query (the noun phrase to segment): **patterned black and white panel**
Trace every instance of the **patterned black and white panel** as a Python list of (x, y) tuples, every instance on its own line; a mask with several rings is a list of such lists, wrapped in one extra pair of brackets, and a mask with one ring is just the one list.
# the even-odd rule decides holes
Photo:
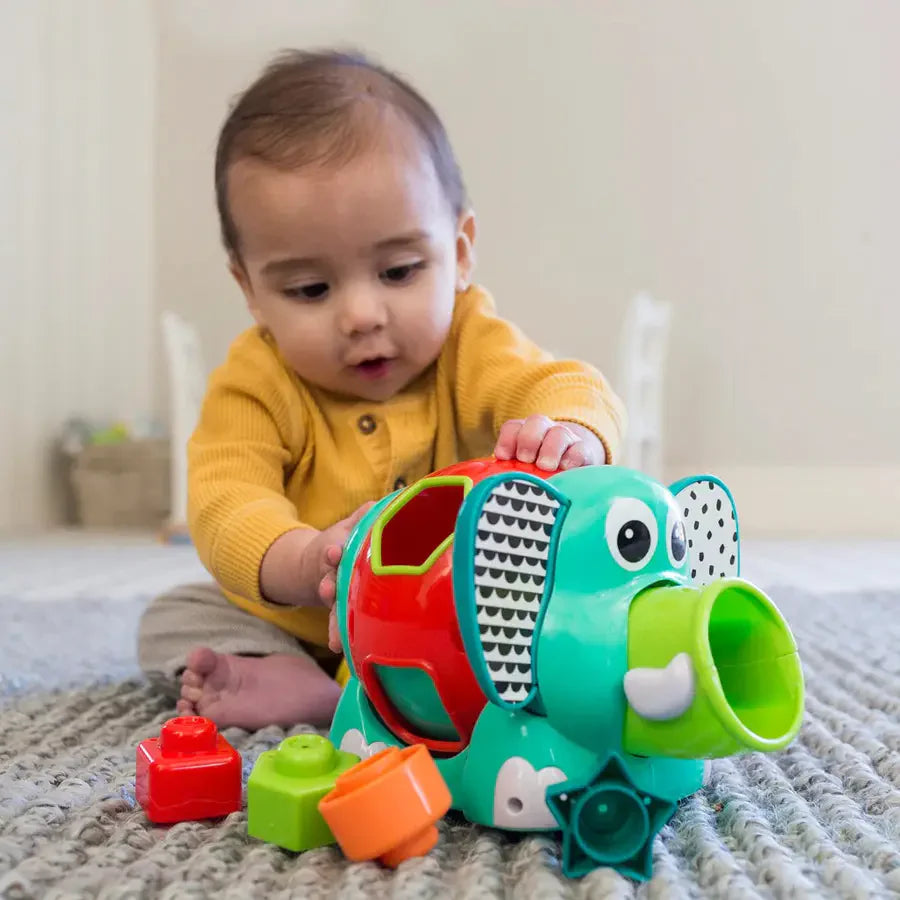
[(692, 580), (699, 585), (705, 585), (719, 578), (737, 576), (739, 567), (738, 528), (736, 513), (730, 495), (718, 482), (710, 480), (699, 480), (686, 485), (674, 496), (682, 512), (687, 538)]
[(526, 700), (534, 684), (532, 664), (532, 641), (545, 591), (552, 529), (560, 509), (560, 503), (541, 486), (525, 480), (503, 481), (491, 492), (482, 509), (477, 528), (474, 563), (477, 617), (482, 648), (492, 682), (500, 698), (507, 703), (520, 703)]

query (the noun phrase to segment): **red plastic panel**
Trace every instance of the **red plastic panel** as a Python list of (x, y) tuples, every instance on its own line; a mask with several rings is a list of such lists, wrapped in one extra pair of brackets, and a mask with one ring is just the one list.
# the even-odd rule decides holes
[[(357, 557), (349, 588), (348, 605), (348, 634), (352, 661), (371, 702), (388, 727), (405, 743), (423, 743), (433, 752), (443, 754), (457, 753), (468, 745), (474, 725), (486, 702), (463, 649), (455, 611), (452, 582), (452, 543), (426, 572), (419, 574), (375, 574), (371, 567), (371, 548), (369, 536)], [(445, 740), (417, 733), (397, 712), (381, 685), (375, 670), (377, 665), (420, 668), (428, 674), (460, 739)], [(549, 473), (528, 464), (482, 459), (460, 463), (434, 473), (440, 476), (465, 475), (475, 482), (504, 471), (525, 471), (545, 478)], [(446, 536), (443, 520), (439, 529), (422, 522), (423, 531)], [(462, 500), (460, 488), (452, 485), (445, 488), (455, 500)], [(403, 530), (415, 527), (415, 520), (404, 519)], [(446, 519), (446, 507), (438, 503), (442, 520)], [(416, 553), (421, 556), (425, 550), (416, 544)], [(414, 502), (410, 504), (410, 516), (417, 510)], [(434, 497), (422, 509), (430, 508)], [(390, 535), (391, 522), (384, 529)], [(428, 488), (435, 493), (443, 488)]]

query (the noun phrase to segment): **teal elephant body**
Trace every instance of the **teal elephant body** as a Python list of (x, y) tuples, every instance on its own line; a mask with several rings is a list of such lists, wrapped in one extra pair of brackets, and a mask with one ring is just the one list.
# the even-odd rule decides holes
[(332, 725), (333, 742), (364, 757), (390, 745), (425, 742), (452, 792), (454, 807), (475, 823), (518, 831), (561, 830), (564, 870), (574, 876), (607, 864), (639, 880), (650, 876), (653, 839), (682, 799), (702, 786), (707, 759), (749, 749), (778, 750), (795, 737), (802, 716), (803, 686), (795, 643), (785, 620), (767, 597), (739, 577), (738, 520), (728, 488), (711, 476), (688, 479), (668, 489), (640, 472), (614, 467), (580, 468), (548, 475), (529, 466), (480, 460), (446, 469), (384, 499), (359, 523), (348, 544), (338, 576), (338, 616), (351, 675)]

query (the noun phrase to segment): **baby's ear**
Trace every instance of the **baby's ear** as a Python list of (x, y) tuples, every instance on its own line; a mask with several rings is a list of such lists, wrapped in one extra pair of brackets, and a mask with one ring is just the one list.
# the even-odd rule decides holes
[(475, 263), (475, 255), (474, 246), (476, 234), (476, 225), (474, 211), (466, 210), (460, 216), (457, 229), (456, 249), (457, 253), (457, 271), (456, 288), (457, 292), (463, 292), (470, 286)]
[(242, 263), (234, 254), (229, 254), (227, 266), (230, 273), (246, 296), (250, 289), (249, 279)]
[(232, 254), (229, 256), (228, 267), (229, 271), (239, 286), (244, 296), (248, 310), (256, 322), (261, 327), (266, 327), (261, 314), (255, 301), (251, 283), (244, 267), (240, 260)]

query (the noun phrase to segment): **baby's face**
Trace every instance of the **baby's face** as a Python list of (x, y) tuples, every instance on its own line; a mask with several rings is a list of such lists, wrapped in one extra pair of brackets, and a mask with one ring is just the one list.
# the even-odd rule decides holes
[(256, 321), (271, 332), (286, 362), (306, 381), (342, 395), (376, 401), (388, 399), (410, 383), (437, 359), (450, 327), (456, 290), (464, 287), (469, 277), (471, 221), (458, 222), (447, 202), (429, 158), (411, 140), (389, 139), (345, 165), (282, 170), (253, 159), (238, 160), (229, 173), (229, 203), (240, 239), (243, 267), (233, 267)]

